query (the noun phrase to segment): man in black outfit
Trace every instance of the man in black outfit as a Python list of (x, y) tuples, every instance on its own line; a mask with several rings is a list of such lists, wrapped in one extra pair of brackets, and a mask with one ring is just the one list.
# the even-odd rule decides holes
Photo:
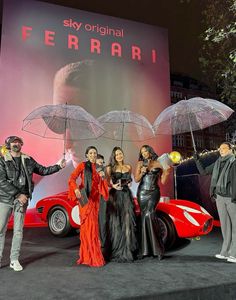
[(196, 165), (201, 175), (206, 175), (211, 174), (210, 196), (215, 198), (220, 221), (221, 225), (221, 229), (223, 237), (223, 244), (220, 253), (214, 256), (219, 259), (227, 260), (227, 262), (236, 263), (236, 194), (236, 161), (235, 156), (233, 152), (233, 145), (228, 142), (225, 142), (220, 145), (219, 149), (220, 157), (214, 163), (207, 167), (204, 167), (201, 162), (201, 161), (196, 153), (194, 154), (194, 158), (196, 162)]

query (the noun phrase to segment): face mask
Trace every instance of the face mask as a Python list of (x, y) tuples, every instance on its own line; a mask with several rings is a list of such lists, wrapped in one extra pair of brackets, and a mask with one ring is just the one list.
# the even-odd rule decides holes
[(16, 152), (20, 152), (21, 148), (21, 146), (19, 145), (13, 145), (11, 148), (12, 151)]

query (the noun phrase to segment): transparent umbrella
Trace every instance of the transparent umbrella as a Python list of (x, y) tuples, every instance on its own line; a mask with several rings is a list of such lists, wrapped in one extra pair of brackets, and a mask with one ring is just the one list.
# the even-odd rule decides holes
[(56, 139), (60, 139), (64, 140), (64, 156), (65, 154), (65, 141), (70, 140), (74, 141), (77, 140), (96, 139), (104, 133), (104, 130), (100, 123), (93, 116), (80, 106), (76, 105), (59, 104), (57, 105), (48, 105), (37, 108), (30, 113), (23, 121), (22, 130), (45, 138)]
[(98, 120), (101, 124), (105, 130), (103, 137), (115, 140), (121, 141), (121, 148), (124, 141), (140, 141), (155, 137), (154, 132), (150, 123), (144, 116), (134, 112), (127, 110), (122, 110), (120, 111), (111, 111), (99, 117)]
[(191, 132), (192, 139), (194, 151), (196, 152), (196, 147), (193, 134), (193, 131), (200, 130), (224, 121), (227, 120), (234, 111), (226, 105), (216, 100), (210, 99), (205, 99), (200, 97), (197, 97), (186, 100), (182, 100), (168, 107), (160, 113), (160, 114), (156, 119), (153, 125), (153, 127), (155, 134), (170, 134), (174, 135), (186, 132)]

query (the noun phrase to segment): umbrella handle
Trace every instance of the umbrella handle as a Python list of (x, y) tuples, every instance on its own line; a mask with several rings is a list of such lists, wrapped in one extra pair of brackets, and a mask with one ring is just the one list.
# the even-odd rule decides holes
[(63, 144), (63, 157), (65, 160), (66, 150), (66, 135), (65, 133)]

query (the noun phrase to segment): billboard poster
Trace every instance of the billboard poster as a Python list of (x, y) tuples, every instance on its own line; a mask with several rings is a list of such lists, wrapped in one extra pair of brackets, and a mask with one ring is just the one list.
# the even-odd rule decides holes
[[(43, 165), (52, 165), (62, 157), (63, 149), (63, 134), (59, 134), (58, 139), (43, 138), (22, 130), (22, 123), (25, 117), (38, 107), (46, 105), (68, 104), (79, 105), (96, 118), (110, 111), (126, 109), (143, 115), (152, 123), (161, 111), (170, 105), (169, 57), (168, 52), (168, 34), (166, 29), (131, 21), (31, 0), (6, 0), (3, 5), (3, 16), (1, 50), (1, 125), (0, 140), (2, 145), (8, 135), (18, 135), (24, 139), (23, 152), (30, 155)], [(56, 174), (43, 178), (35, 177), (35, 191), (30, 205), (34, 206), (39, 199), (66, 190), (69, 175), (78, 161), (84, 160), (84, 153), (87, 146), (92, 145), (96, 146), (107, 162), (114, 146), (120, 146), (120, 142), (103, 138), (92, 140), (65, 141), (68, 163), (66, 169)], [(158, 136), (147, 141), (124, 141), (123, 146), (126, 163), (130, 163), (134, 169), (138, 158), (139, 148), (144, 144), (152, 145), (159, 155), (171, 151), (171, 136)], [(163, 188), (163, 194), (167, 195), (173, 192), (170, 184)], [(73, 129), (67, 136), (73, 136)], [(137, 185), (133, 184), (133, 193)]]

